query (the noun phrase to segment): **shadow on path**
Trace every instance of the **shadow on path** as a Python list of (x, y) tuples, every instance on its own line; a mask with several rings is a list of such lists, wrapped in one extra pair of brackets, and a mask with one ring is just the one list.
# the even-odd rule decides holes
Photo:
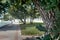
[[(7, 25), (6, 25), (0, 28), (0, 31), (4, 31), (13, 30), (20, 30), (20, 26), (17, 24), (9, 24)], [(19, 29), (16, 28), (19, 27)]]
[(22, 40), (36, 40), (36, 38), (32, 37), (30, 38), (28, 37)]

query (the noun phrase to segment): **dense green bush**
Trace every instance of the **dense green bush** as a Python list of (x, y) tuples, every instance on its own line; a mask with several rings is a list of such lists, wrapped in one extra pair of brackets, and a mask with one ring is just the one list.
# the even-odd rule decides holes
[(45, 32), (40, 31), (37, 29), (35, 28), (37, 27), (27, 27), (26, 29), (22, 30), (22, 34), (27, 35), (41, 35)]

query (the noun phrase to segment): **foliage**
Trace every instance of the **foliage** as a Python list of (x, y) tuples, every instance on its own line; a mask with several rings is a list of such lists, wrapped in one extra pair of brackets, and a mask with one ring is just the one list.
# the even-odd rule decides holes
[(37, 29), (41, 31), (46, 31), (44, 32), (48, 31), (44, 28), (46, 27), (44, 27), (40, 24), (36, 26)]
[[(41, 14), (43, 21), (44, 21), (44, 23), (46, 24), (46, 28), (49, 34), (50, 32), (53, 32), (54, 35), (55, 35), (55, 32), (58, 35), (59, 32), (60, 32), (60, 12), (59, 11), (60, 11), (60, 0), (9, 0), (10, 1), (10, 3), (8, 2), (3, 3), (1, 2), (2, 0), (0, 2), (0, 13), (4, 13), (8, 11), (6, 9), (9, 9), (9, 11), (11, 15), (14, 16), (15, 18), (19, 18), (21, 21), (24, 21), (22, 19), (24, 19), (26, 21), (26, 17), (32, 17), (32, 18), (35, 18), (37, 16), (37, 13), (35, 13), (39, 11), (40, 14)], [(47, 35), (46, 37), (48, 37)], [(30, 7), (30, 8), (27, 8)], [(35, 10), (38, 10), (38, 11)], [(29, 9), (27, 10), (27, 9)], [(40, 15), (38, 14), (40, 16)], [(39, 27), (40, 28), (40, 26)], [(50, 31), (50, 30), (52, 30)], [(52, 36), (54, 36), (52, 35)], [(36, 6), (35, 6), (36, 5)], [(10, 7), (9, 6), (10, 6)], [(8, 7), (9, 7), (9, 8)], [(36, 9), (37, 8), (37, 9)], [(41, 13), (40, 13), (41, 12)]]
[(43, 26), (43, 23), (34, 23), (32, 24), (20, 24), (21, 29), (22, 31), (21, 30), (22, 35), (41, 35), (45, 32), (44, 31), (40, 31), (35, 27), (39, 24), (42, 24)]
[(9, 3), (7, 1), (4, 3), (0, 2), (0, 13), (3, 14), (1, 13), (6, 13), (9, 7)]
[(24, 30), (22, 30), (22, 34), (27, 35), (42, 35), (43, 32), (39, 31), (34, 27), (28, 27)]
[(41, 5), (41, 6), (48, 10), (51, 10), (53, 8), (57, 8), (55, 7), (59, 4), (58, 3), (57, 4), (58, 0), (41, 0), (39, 1)]
[[(59, 5), (60, 4), (60, 1), (59, 0), (33, 0), (34, 3), (39, 11), (39, 12), (41, 12), (40, 14), (41, 14), (42, 17), (44, 21), (44, 23), (46, 24), (46, 27), (48, 32), (47, 33), (49, 33), (52, 32), (53, 34), (52, 36), (55, 35), (55, 37), (57, 37), (56, 39), (54, 39), (53, 38), (51, 39), (49, 38), (51, 40), (59, 40), (58, 38), (59, 36), (58, 37), (56, 36), (56, 33), (58, 35), (58, 33), (60, 32), (59, 28), (60, 29), (60, 25), (59, 24), (60, 24), (60, 21), (59, 20), (60, 20), (60, 16), (59, 16), (60, 12), (59, 12), (60, 10), (58, 9), (60, 6)], [(48, 36), (45, 37), (45, 35), (44, 35), (45, 38), (48, 37)], [(59, 11), (57, 12), (57, 11)], [(49, 15), (50, 14), (50, 15)], [(48, 31), (49, 30), (49, 31)], [(48, 35), (48, 34), (47, 34)], [(59, 34), (60, 35), (60, 34)], [(45, 39), (44, 39), (45, 40)], [(47, 40), (47, 39), (46, 40)]]
[[(14, 17), (19, 19), (23, 22), (25, 22), (27, 17), (28, 18), (31, 17), (29, 18), (33, 19), (37, 17), (40, 16), (38, 12), (39, 11), (35, 11), (37, 10), (34, 6), (32, 1), (30, 0), (25, 0), (27, 1), (21, 0), (10, 0), (10, 5), (11, 5), (9, 9), (10, 12), (9, 13)], [(38, 14), (37, 15), (37, 13), (38, 13)]]
[(52, 37), (50, 34), (45, 34), (44, 36), (36, 37), (36, 40), (38, 39), (39, 40), (60, 40), (59, 36), (58, 38), (59, 35), (57, 34)]

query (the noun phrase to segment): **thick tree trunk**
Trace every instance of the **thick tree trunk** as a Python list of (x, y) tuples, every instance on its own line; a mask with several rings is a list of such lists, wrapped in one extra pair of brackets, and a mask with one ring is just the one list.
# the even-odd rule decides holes
[(55, 17), (54, 19), (55, 13), (51, 10), (50, 12), (49, 10), (47, 14), (43, 8), (42, 6), (41, 8), (39, 1), (38, 0), (34, 0), (34, 4), (35, 4), (37, 9), (38, 9), (40, 14), (42, 18), (44, 23), (45, 23), (47, 32), (49, 33), (51, 29), (54, 25), (54, 23)]
[[(58, 32), (58, 30), (57, 30), (58, 28), (57, 28), (57, 25), (55, 23), (56, 23), (55, 13), (54, 10), (52, 9), (50, 11), (48, 11), (48, 13), (45, 12), (45, 10), (40, 6), (40, 4), (38, 0), (33, 0), (34, 1), (34, 3), (36, 5), (36, 7), (38, 9), (43, 20), (43, 21), (45, 24), (46, 25), (46, 30), (48, 31), (46, 32), (48, 36), (48, 34), (51, 34), (51, 31), (53, 34), (52, 36), (53, 36), (52, 40), (60, 40), (60, 33)], [(51, 35), (50, 36), (51, 36)], [(56, 38), (55, 38), (56, 37)]]

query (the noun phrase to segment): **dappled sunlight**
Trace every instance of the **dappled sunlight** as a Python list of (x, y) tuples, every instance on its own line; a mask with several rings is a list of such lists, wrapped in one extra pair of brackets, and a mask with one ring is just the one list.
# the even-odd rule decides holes
[[(60, 0), (0, 0), (0, 38), (2, 38), (1, 35), (4, 37), (7, 35), (8, 37), (9, 38), (5, 40), (21, 40), (23, 37), (23, 40), (60, 40)], [(4, 34), (5, 36), (3, 36)], [(35, 37), (36, 36), (38, 37)]]

